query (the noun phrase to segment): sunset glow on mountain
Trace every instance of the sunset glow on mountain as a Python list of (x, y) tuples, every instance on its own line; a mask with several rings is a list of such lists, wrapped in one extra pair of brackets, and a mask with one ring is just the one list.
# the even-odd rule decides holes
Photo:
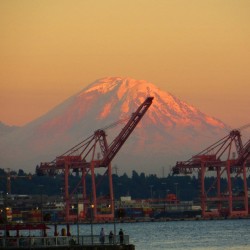
[[(32, 171), (35, 165), (43, 161), (49, 161), (53, 159), (92, 134), (96, 130), (130, 116), (148, 96), (154, 97), (153, 103), (114, 161), (126, 171), (134, 167), (147, 172), (157, 172), (167, 162), (171, 163), (192, 153), (222, 136), (226, 133), (228, 126), (221, 121), (205, 114), (195, 107), (184, 102), (167, 92), (159, 89), (152, 83), (146, 81), (120, 77), (108, 77), (100, 79), (89, 85), (80, 92), (72, 96), (44, 115), (21, 128), (4, 136), (0, 144), (1, 158), (5, 166), (22, 166)], [(110, 144), (125, 124), (124, 120), (121, 125), (111, 130), (106, 131)], [(7, 152), (15, 151), (16, 158)]]

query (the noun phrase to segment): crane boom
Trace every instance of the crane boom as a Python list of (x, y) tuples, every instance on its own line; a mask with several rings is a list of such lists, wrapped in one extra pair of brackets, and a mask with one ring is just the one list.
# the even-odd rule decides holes
[(121, 131), (119, 134), (110, 145), (107, 152), (106, 153), (103, 158), (100, 165), (105, 167), (109, 164), (118, 152), (127, 139), (133, 131), (148, 109), (152, 103), (153, 99), (153, 97), (147, 97), (147, 98), (138, 108), (135, 113), (133, 113), (130, 119), (125, 126)]

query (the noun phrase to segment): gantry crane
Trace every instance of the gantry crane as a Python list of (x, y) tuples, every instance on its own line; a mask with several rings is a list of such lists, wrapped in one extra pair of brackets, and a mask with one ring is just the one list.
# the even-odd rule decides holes
[[(246, 170), (250, 168), (250, 140), (243, 145), (240, 130), (241, 130), (250, 126), (249, 124), (239, 129), (232, 130), (229, 134), (212, 145), (194, 156), (190, 160), (179, 162), (172, 168), (173, 174), (192, 174), (197, 173), (200, 181), (201, 203), (202, 215), (203, 217), (218, 216), (227, 216), (231, 217), (240, 216), (246, 216), (248, 213), (248, 194)], [(207, 173), (216, 177), (214, 181), (210, 187), (205, 186), (205, 174)], [(243, 181), (241, 192), (235, 193), (238, 188), (234, 184), (238, 177), (241, 177)], [(225, 177), (227, 181), (227, 189), (223, 191), (221, 188), (221, 177)], [(208, 211), (208, 205), (215, 204), (217, 208), (212, 210)]]
[[(152, 104), (153, 97), (147, 97), (145, 100), (130, 117), (126, 124), (110, 145), (108, 145), (105, 130), (103, 129), (96, 130), (93, 135), (78, 144), (51, 162), (47, 163), (41, 163), (36, 169), (37, 175), (42, 175), (46, 174), (51, 175), (55, 175), (61, 172), (64, 174), (64, 183), (65, 215), (65, 221), (71, 221), (70, 212), (71, 196), (69, 193), (69, 174), (71, 170), (74, 171), (81, 172), (82, 198), (84, 202), (84, 210), (86, 214), (90, 207), (91, 209), (91, 213), (94, 220), (108, 220), (114, 218), (114, 200), (112, 180), (111, 162), (137, 125)], [(97, 192), (97, 188), (100, 183), (96, 183), (95, 176), (95, 169), (104, 168), (105, 172), (103, 176), (107, 174), (109, 182), (109, 195), (110, 213), (104, 214), (99, 213), (97, 209), (98, 201)], [(92, 190), (87, 198), (86, 181), (86, 175), (90, 173), (91, 176)], [(74, 191), (78, 188), (76, 187)]]

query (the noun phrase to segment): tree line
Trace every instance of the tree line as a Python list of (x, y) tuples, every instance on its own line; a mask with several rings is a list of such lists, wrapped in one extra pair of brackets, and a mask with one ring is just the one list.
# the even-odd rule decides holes
[[(129, 177), (126, 173), (122, 175), (113, 174), (112, 177), (114, 193), (115, 198), (118, 199), (122, 196), (131, 196), (132, 199), (147, 199), (151, 198), (156, 199), (165, 197), (169, 194), (175, 194), (179, 200), (187, 201), (199, 199), (200, 193), (200, 180), (195, 176), (181, 176), (169, 175), (166, 177), (159, 177), (154, 174), (137, 173), (134, 169)], [(40, 195), (42, 194), (50, 196), (55, 195), (62, 196), (64, 191), (64, 175), (60, 174), (56, 176), (38, 176), (35, 174), (29, 174), (22, 170), (7, 172), (3, 169), (0, 168), (0, 192), (4, 193), (34, 195)], [(96, 174), (96, 180), (97, 184), (101, 179), (101, 183), (97, 191), (97, 195), (102, 196), (109, 195), (109, 190), (108, 177)], [(73, 191), (80, 181), (80, 176), (76, 174), (71, 174), (69, 178), (69, 192)], [(235, 192), (242, 192), (241, 188), (243, 185), (243, 181), (239, 176), (234, 182)], [(215, 182), (215, 177), (205, 177), (205, 187), (208, 188)], [(87, 175), (86, 180), (87, 194), (91, 189), (91, 176)], [(226, 190), (227, 184), (227, 180), (221, 177), (221, 191)], [(211, 192), (215, 194), (216, 190), (212, 188)], [(8, 176), (10, 176), (10, 185), (8, 183)], [(250, 179), (248, 176), (248, 186), (250, 183)], [(8, 184), (12, 189), (8, 191)]]

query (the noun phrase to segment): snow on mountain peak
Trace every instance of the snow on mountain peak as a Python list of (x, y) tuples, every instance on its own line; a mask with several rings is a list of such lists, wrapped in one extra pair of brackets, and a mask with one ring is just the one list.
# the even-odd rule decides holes
[(96, 92), (103, 94), (104, 94), (113, 90), (116, 88), (118, 89), (117, 95), (120, 100), (126, 92), (130, 90), (137, 91), (140, 85), (142, 88), (144, 85), (144, 88), (146, 84), (151, 84), (149, 83), (148, 83), (144, 80), (137, 80), (127, 77), (121, 78), (123, 77), (105, 77), (107, 78), (103, 78), (96, 81), (92, 84), (84, 91), (85, 93)]
[(186, 126), (191, 125), (196, 125), (200, 126), (204, 123), (208, 123), (212, 126), (217, 126), (223, 128), (224, 124), (220, 121), (201, 112), (195, 107), (180, 100), (169, 93), (161, 90), (151, 83), (144, 80), (137, 80), (127, 77), (106, 77), (96, 81), (92, 84), (84, 91), (80, 93), (80, 96), (86, 98), (86, 94), (92, 94), (93, 97), (97, 95), (103, 96), (106, 95), (110, 96), (106, 100), (99, 114), (99, 119), (105, 119), (110, 115), (115, 106), (120, 105), (121, 114), (133, 112), (136, 106), (143, 102), (147, 96), (154, 96), (154, 101), (152, 106), (148, 112), (148, 116), (154, 124), (163, 123), (165, 127), (180, 125)]

